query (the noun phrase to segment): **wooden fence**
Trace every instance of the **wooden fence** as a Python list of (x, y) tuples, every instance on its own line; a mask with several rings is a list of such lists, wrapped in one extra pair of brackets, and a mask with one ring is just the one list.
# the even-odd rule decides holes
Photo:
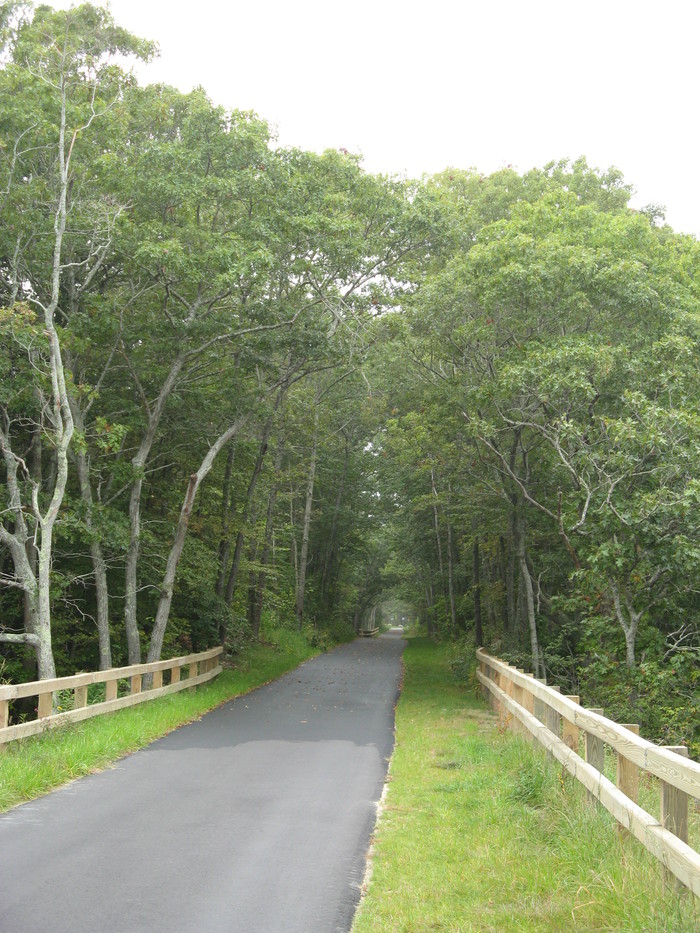
[[(209, 681), (221, 673), (220, 658), (224, 648), (218, 647), (199, 653), (155, 662), (74, 675), (69, 677), (0, 686), (0, 752), (6, 743), (35, 734), (60, 725), (85, 719), (141, 703)], [(37, 718), (9, 726), (9, 701), (26, 697), (37, 697)], [(72, 709), (60, 712), (54, 712), (54, 692), (72, 691)], [(103, 700), (88, 704), (88, 686), (105, 683)], [(129, 681), (129, 693), (118, 697), (118, 683), (121, 679)], [(143, 677), (152, 674), (152, 687), (143, 691)], [(163, 672), (169, 672), (169, 684), (163, 685)], [(182, 678), (181, 673), (187, 667), (187, 678)]]
[[(656, 745), (640, 737), (638, 726), (618, 724), (602, 715), (603, 711), (580, 707), (578, 697), (562, 695), (557, 687), (548, 686), (542, 681), (478, 649), (477, 677), (489, 694), (494, 707), (505, 725), (526, 730), (586, 788), (590, 797), (599, 801), (629, 833), (633, 835), (661, 862), (665, 870), (700, 897), (700, 854), (688, 844), (688, 800), (700, 800), (700, 764), (688, 759), (684, 746), (665, 747)], [(640, 770), (658, 779), (660, 788), (660, 820), (637, 804)], [(617, 783), (603, 775), (606, 745), (616, 754)]]

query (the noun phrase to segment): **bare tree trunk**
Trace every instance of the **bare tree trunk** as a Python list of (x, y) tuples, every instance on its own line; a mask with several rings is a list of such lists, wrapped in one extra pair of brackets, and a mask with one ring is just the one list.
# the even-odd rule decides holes
[(145, 467), (153, 445), (166, 403), (176, 385), (186, 360), (187, 354), (181, 353), (171, 366), (153, 409), (146, 407), (147, 425), (138, 450), (132, 460), (133, 478), (129, 507), (130, 536), (125, 565), (125, 623), (129, 664), (137, 664), (141, 662), (140, 636), (138, 627), (137, 598), (138, 587), (137, 576), (141, 532), (140, 509)]
[(441, 581), (444, 575), (442, 549), (439, 530), (439, 526), (438, 511), (436, 501), (438, 497), (433, 470), (431, 467), (431, 486), (434, 498), (432, 510), (433, 512), (433, 523), (436, 541), (436, 547), (438, 559), (438, 564)]
[[(32, 590), (24, 588), (24, 603), (23, 610), (25, 631), (29, 632), (33, 630), (34, 620), (34, 615), (36, 604), (36, 595)], [(35, 580), (38, 575), (38, 551), (35, 543), (36, 539), (36, 535), (29, 535), (26, 540), (25, 547), (30, 573), (30, 578)]]
[(438, 494), (436, 486), (434, 471), (431, 466), (431, 485), (433, 496), (433, 524), (435, 535), (440, 581), (446, 609), (450, 606), (449, 591), (449, 586), (446, 582), (444, 567), (442, 546), (440, 534), (438, 510), (437, 506)]
[[(96, 591), (96, 622), (98, 634), (99, 668), (104, 670), (112, 667), (111, 643), (109, 625), (109, 600), (106, 564), (101, 545), (94, 528), (93, 521), (94, 504), (89, 471), (89, 464), (86, 453), (79, 447), (74, 450), (74, 460), (82, 499), (85, 506), (85, 523), (89, 537), (89, 544)], [(75, 424), (80, 432), (84, 434), (85, 430), (82, 413), (72, 397), (70, 401)]]
[(59, 86), (61, 107), (59, 124), (58, 155), (59, 189), (54, 219), (54, 235), (49, 304), (42, 305), (44, 332), (49, 348), (50, 405), (46, 409), (51, 433), (53, 455), (55, 459), (55, 482), (48, 506), (42, 514), (39, 503), (39, 485), (32, 481), (31, 505), (27, 510), (35, 521), (38, 553), (36, 574), (32, 568), (27, 552), (28, 531), (17, 476), (17, 470), (20, 460), (11, 449), (9, 422), (5, 431), (0, 428), (0, 446), (6, 464), (10, 511), (15, 519), (15, 531), (12, 535), (0, 522), (0, 541), (8, 547), (12, 557), (17, 584), (28, 594), (31, 631), (25, 634), (37, 637), (29, 642), (35, 647), (39, 680), (54, 678), (56, 672), (52, 649), (51, 624), (50, 575), (52, 556), (53, 530), (64, 498), (68, 475), (68, 449), (75, 429), (69, 402), (59, 336), (55, 326), (55, 317), (61, 293), (62, 257), (67, 215), (67, 198), (72, 147), (66, 144), (67, 78), (62, 73)]
[(524, 523), (519, 516), (517, 542), (517, 554), (519, 563), (521, 578), (523, 582), (525, 597), (525, 604), (529, 629), (533, 671), (536, 677), (544, 676), (536, 624), (536, 618), (534, 594), (531, 578), (527, 563)]
[[(42, 423), (37, 422), (32, 431), (32, 438), (28, 454), (26, 458), (30, 476), (37, 489), (43, 488), (42, 460)], [(38, 552), (36, 544), (38, 537), (36, 533), (36, 521), (34, 518), (34, 535), (30, 532), (26, 537), (25, 549), (32, 574), (36, 578), (38, 571)], [(25, 589), (24, 594), (24, 624), (25, 632), (32, 631), (35, 606), (35, 598)], [(42, 401), (38, 389), (35, 393), (37, 408), (41, 409)], [(30, 675), (27, 679), (32, 679)]]
[(95, 582), (96, 604), (96, 622), (98, 634), (99, 666), (101, 670), (112, 668), (112, 659), (109, 623), (109, 600), (106, 564), (99, 539), (96, 534), (93, 523), (93, 502), (87, 457), (83, 451), (77, 449), (75, 457), (76, 469), (82, 498), (85, 505), (85, 524), (89, 535), (91, 560)]
[(238, 419), (212, 444), (197, 471), (190, 476), (172, 546), (168, 558), (161, 588), (161, 594), (148, 652), (148, 662), (159, 660), (170, 611), (178, 565), (181, 557), (194, 502), (199, 487), (210, 471), (219, 452), (237, 434), (248, 419), (248, 416), (243, 416)]
[(638, 627), (643, 611), (639, 612), (635, 611), (629, 599), (625, 599), (626, 616), (623, 607), (619, 588), (614, 581), (609, 581), (613, 597), (616, 616), (624, 634), (626, 653), (626, 665), (629, 670), (633, 669), (636, 665), (635, 649)]
[(302, 533), (302, 544), (299, 559), (299, 567), (296, 600), (296, 613), (299, 630), (301, 631), (303, 623), (305, 591), (306, 576), (313, 496), (317, 456), (317, 451), (319, 416), (319, 401), (317, 397), (315, 404), (313, 444), (307, 479), (306, 497)]

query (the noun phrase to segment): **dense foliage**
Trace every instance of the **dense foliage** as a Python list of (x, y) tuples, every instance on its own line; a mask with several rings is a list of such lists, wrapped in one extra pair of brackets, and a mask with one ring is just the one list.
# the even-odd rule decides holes
[(697, 240), (670, 231), (656, 208), (634, 212), (621, 174), (563, 161), (520, 175), (509, 168), (489, 176), (454, 170), (417, 182), (368, 174), (353, 154), (276, 148), (266, 123), (255, 114), (215, 108), (201, 89), (185, 94), (161, 85), (141, 87), (123, 67), (129, 55), (147, 59), (155, 48), (117, 27), (107, 11), (85, 4), (67, 12), (6, 1), (0, 4), (0, 442), (3, 458), (0, 613), (5, 678), (24, 679), (113, 664), (259, 637), (267, 621), (312, 627), (319, 644), (386, 605), (411, 605), (433, 635), (475, 640), (518, 659), (665, 741), (690, 740), (698, 719), (700, 639), (698, 623), (700, 383), (698, 371), (700, 256)]

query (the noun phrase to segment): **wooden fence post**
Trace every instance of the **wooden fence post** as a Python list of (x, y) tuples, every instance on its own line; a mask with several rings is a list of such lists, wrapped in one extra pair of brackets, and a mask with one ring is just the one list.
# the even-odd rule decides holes
[(109, 680), (105, 682), (105, 703), (116, 699), (118, 694), (118, 680)]
[[(546, 724), (546, 705), (539, 697), (533, 696), (534, 715), (542, 724)], [(535, 678), (534, 679), (541, 684), (546, 685), (546, 682), (544, 678)]]
[[(546, 727), (558, 737), (561, 735), (561, 730), (562, 716), (558, 711), (547, 705), (546, 708)], [(550, 689), (560, 692), (560, 687), (550, 687)]]
[[(521, 685), (513, 683), (513, 699), (519, 706), (524, 708), (524, 690)], [(525, 730), (523, 725), (519, 719), (514, 716), (513, 719), (513, 727), (515, 732), (522, 734)], [(517, 671), (520, 675), (524, 674), (524, 670), (518, 668)]]
[[(503, 675), (505, 682), (503, 685), (504, 691), (508, 697), (512, 699), (514, 694), (514, 683), (509, 675), (510, 667), (508, 664), (508, 671)], [(512, 724), (515, 717), (513, 715), (510, 711), (507, 706), (503, 705), (502, 714), (503, 726), (508, 729), (512, 728)]]
[[(617, 770), (616, 783), (618, 788), (630, 799), (636, 803), (638, 799), (639, 775), (639, 767), (617, 752)], [(620, 724), (625, 728), (639, 736), (640, 732), (639, 724)]]
[(142, 688), (142, 674), (133, 675), (130, 679), (131, 689), (131, 694), (137, 694), (141, 692)]
[(52, 712), (53, 698), (53, 694), (50, 692), (46, 693), (42, 693), (38, 695), (37, 714), (37, 719), (42, 719), (51, 716)]
[[(671, 832), (687, 844), (688, 838), (688, 795), (684, 792), (662, 780), (661, 781), (661, 823)], [(686, 746), (663, 746), (666, 750), (671, 751), (684, 758), (690, 757)]]
[(163, 673), (162, 669), (157, 671), (153, 672), (152, 679), (152, 689), (160, 689), (163, 685)]
[[(190, 662), (189, 667), (189, 679), (195, 679), (198, 675), (198, 662)], [(195, 688), (194, 684), (187, 689), (191, 693)]]
[(180, 682), (181, 676), (181, 669), (180, 665), (176, 665), (171, 668), (171, 684)]
[[(604, 769), (605, 755), (605, 748), (603, 740), (589, 732), (585, 732), (585, 760), (603, 774)], [(590, 711), (602, 715), (605, 711), (601, 708), (590, 708)], [(597, 802), (597, 798), (589, 791), (587, 795), (589, 800)]]
[[(545, 724), (548, 730), (552, 732), (558, 738), (560, 739), (562, 718), (560, 713), (545, 703)], [(547, 749), (546, 756), (548, 759), (553, 760), (553, 753)], [(550, 689), (560, 693), (560, 687), (556, 686), (550, 686)]]
[(74, 709), (83, 708), (87, 706), (87, 699), (88, 689), (87, 685), (74, 688)]
[[(494, 697), (490, 690), (485, 686), (485, 698), (490, 708), (493, 710), (495, 707)], [(485, 675), (489, 680), (493, 680), (493, 669), (487, 661), (485, 664)]]
[[(688, 795), (679, 789), (661, 780), (661, 803), (660, 820), (663, 826), (684, 842), (688, 843)], [(662, 746), (667, 750), (674, 752), (685, 759), (689, 757), (688, 749), (684, 746)], [(673, 881), (673, 876), (664, 865), (664, 878), (667, 884)], [(681, 891), (683, 887), (680, 882), (676, 881), (677, 886)]]
[[(630, 761), (617, 751), (616, 783), (617, 787), (631, 800), (636, 803), (638, 802), (639, 774), (639, 767)], [(620, 724), (639, 737), (640, 731), (639, 724)], [(615, 823), (620, 836), (629, 835), (628, 831), (619, 823)]]
[[(579, 740), (580, 730), (573, 722), (563, 717), (562, 736), (563, 740), (569, 748), (577, 754), (579, 750)], [(577, 704), (581, 703), (579, 695), (568, 695), (566, 698)]]
[[(5, 728), (9, 725), (9, 700), (0, 700), (0, 729)], [(7, 749), (7, 743), (0, 741), (0, 754)]]
[[(497, 711), (497, 703), (495, 695), (489, 690), (489, 703), (492, 710), (495, 714)], [(496, 672), (494, 667), (489, 664), (488, 667), (488, 677), (492, 682), (497, 683)]]

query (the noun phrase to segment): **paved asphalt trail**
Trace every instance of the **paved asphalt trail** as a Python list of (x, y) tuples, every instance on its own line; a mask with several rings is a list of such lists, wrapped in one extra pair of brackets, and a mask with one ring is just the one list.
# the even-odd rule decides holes
[(394, 705), (399, 689), (403, 641), (393, 634), (376, 639), (359, 640), (310, 661), (274, 683), (237, 699), (117, 763), (115, 768), (75, 782), (39, 800), (16, 808), (0, 818), (0, 933), (272, 933), (330, 933), (348, 930), (358, 901), (368, 843), (393, 744)]

